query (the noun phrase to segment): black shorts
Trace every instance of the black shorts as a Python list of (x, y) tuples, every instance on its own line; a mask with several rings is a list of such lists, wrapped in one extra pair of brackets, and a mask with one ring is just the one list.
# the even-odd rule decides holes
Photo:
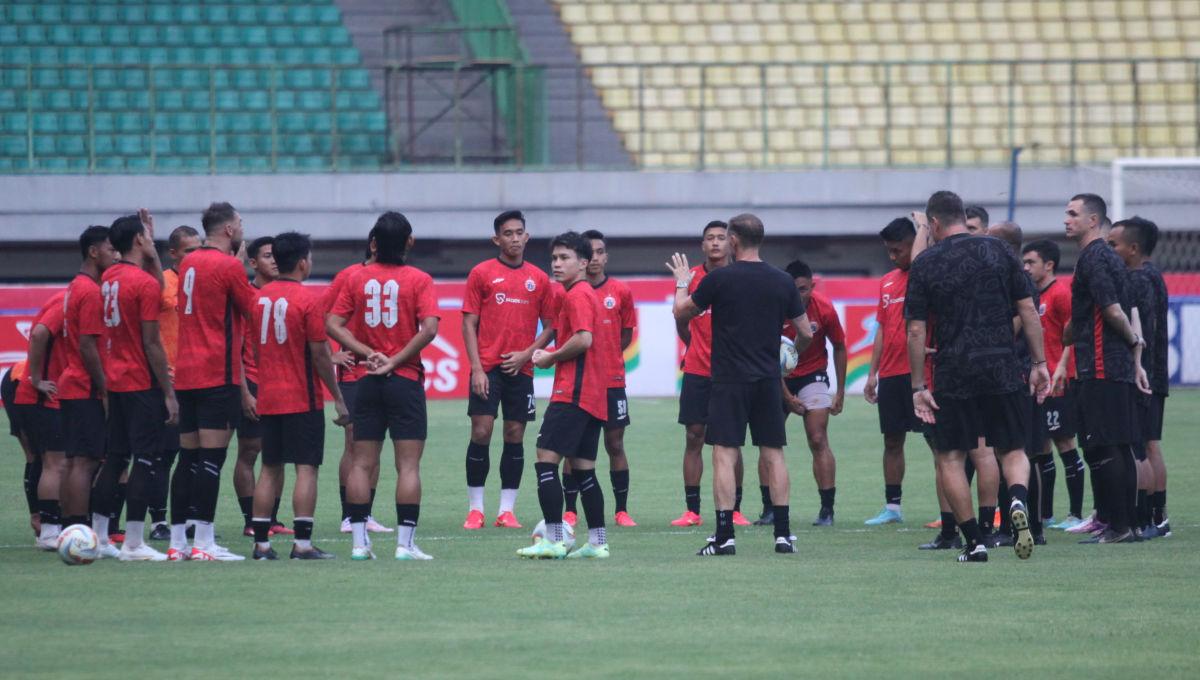
[(905, 374), (880, 378), (877, 387), (877, 403), (879, 414), (880, 430), (882, 434), (893, 434), (923, 431), (922, 423), (915, 413), (913, 405), (911, 375)]
[(322, 465), (325, 439), (325, 417), (323, 409), (299, 413), (261, 416), (260, 421), (263, 441), (262, 456), (263, 464), (270, 465), (291, 464), (317, 466)]
[(708, 407), (712, 386), (711, 378), (688, 373), (683, 374), (679, 403), (679, 410), (678, 423), (684, 425), (707, 424), (708, 418)]
[(779, 379), (768, 378), (749, 383), (713, 383), (709, 404), (709, 419), (706, 431), (706, 444), (740, 448), (744, 444), (746, 429), (749, 425), (753, 446), (782, 447), (786, 445), (785, 415), (779, 405), (782, 401), (782, 386)]
[(392, 440), (425, 440), (427, 435), (427, 423), (426, 400), (422, 383), (392, 374), (387, 376), (368, 375), (358, 381), (353, 420), (355, 441), (382, 441), (389, 432)]
[(167, 412), (160, 387), (132, 392), (110, 392), (108, 401), (107, 454), (127, 458), (141, 456), (153, 457), (161, 453)]
[(594, 461), (597, 459), (600, 435), (604, 423), (578, 406), (561, 402), (552, 402), (546, 409), (536, 443), (538, 449), (552, 451), (562, 457)]
[(532, 376), (521, 373), (515, 376), (504, 373), (499, 366), (487, 371), (488, 385), (488, 396), (486, 400), (481, 398), (472, 391), (468, 399), (468, 416), (488, 416), (495, 418), (500, 412), (501, 404), (503, 408), (503, 420), (510, 422), (530, 422), (536, 418), (536, 409)]
[(1046, 437), (1053, 440), (1061, 440), (1075, 437), (1077, 430), (1077, 423), (1074, 390), (1069, 388), (1063, 396), (1053, 397), (1047, 397), (1042, 406), (1043, 423)]
[(607, 409), (608, 419), (604, 425), (604, 430), (610, 430), (626, 428), (631, 424), (628, 406), (628, 399), (625, 387), (609, 387), (607, 391)]
[(180, 432), (178, 424), (174, 425), (165, 425), (162, 432), (161, 447), (161, 452), (175, 454), (180, 448)]
[(352, 419), (355, 411), (354, 404), (357, 392), (357, 381), (338, 382), (340, 389), (349, 414)]
[(106, 433), (105, 411), (101, 399), (61, 399), (60, 403), (64, 437), (64, 450), (67, 458), (82, 458), (101, 459), (105, 456)]
[(1136, 406), (1134, 394), (1136, 390), (1133, 384), (1100, 379), (1087, 379), (1079, 381), (1077, 397), (1077, 412), (1079, 416), (1079, 426), (1080, 444), (1085, 450), (1090, 447), (1114, 445), (1131, 445), (1139, 440), (1137, 423)]
[[(242, 416), (235, 428), (239, 440), (246, 440), (259, 439), (263, 437), (261, 425), (261, 417), (258, 421)], [(247, 378), (246, 383), (248, 390), (256, 399), (258, 395), (258, 388), (257, 384)], [(239, 405), (240, 403), (240, 394), (239, 396)]]
[(1025, 449), (1028, 456), (1035, 457), (1043, 454), (1047, 437), (1046, 421), (1044, 413), (1044, 404), (1039, 404), (1033, 395), (1029, 395), (1027, 391), (1022, 392), (1028, 404), (1027, 409), (1029, 416)]
[(179, 421), (179, 431), (183, 434), (194, 433), (201, 429), (214, 430), (227, 430), (237, 428), (242, 418), (242, 406), (240, 385), (220, 385), (207, 388), (177, 391), (180, 412)]
[(1141, 425), (1142, 429), (1141, 434), (1144, 441), (1161, 441), (1162, 439), (1166, 395), (1157, 394), (1145, 395), (1146, 407)]
[(935, 450), (940, 452), (955, 451), (966, 452), (976, 448), (980, 437), (999, 454), (1017, 450), (1025, 450), (1028, 440), (1031, 415), (1029, 396), (1023, 389), (1000, 395), (984, 395), (958, 399), (942, 394), (934, 393), (934, 399), (939, 408), (935, 413), (936, 421), (933, 426), (932, 443)]
[(65, 448), (64, 430), (62, 416), (60, 410), (41, 405), (18, 405), (22, 427), (34, 451), (39, 455), (49, 452), (64, 452)]
[(15, 397), (17, 389), (17, 382), (12, 378), (11, 369), (6, 371), (2, 380), (0, 380), (0, 398), (3, 402), (5, 411), (9, 421), (10, 434), (15, 437), (19, 437), (24, 432), (20, 422), (21, 416), (20, 410), (15, 403)]

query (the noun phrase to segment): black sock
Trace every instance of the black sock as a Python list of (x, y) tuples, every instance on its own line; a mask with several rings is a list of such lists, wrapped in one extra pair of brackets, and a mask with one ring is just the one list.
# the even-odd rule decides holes
[(42, 466), (41, 458), (37, 458), (31, 463), (26, 463), (23, 477), (27, 506), (31, 515), (39, 512), (37, 492)]
[(688, 511), (697, 514), (700, 512), (700, 486), (685, 486), (685, 502)]
[(902, 486), (899, 484), (885, 484), (885, 504), (900, 505), (902, 496)]
[[(126, 505), (128, 489), (128, 482), (123, 483), (119, 482), (117, 483), (112, 505), (109, 512), (110, 530), (115, 531), (120, 527), (120, 519), (122, 512)], [(133, 464), (136, 465), (136, 459)]]
[(613, 489), (615, 501), (615, 512), (626, 512), (629, 489), (629, 470), (610, 470), (610, 479)]
[(524, 459), (524, 450), (523, 443), (519, 442), (514, 443), (504, 442), (499, 468), (502, 489), (519, 489), (523, 475)]
[(347, 520), (349, 516), (347, 507), (346, 494), (346, 487), (343, 485), (339, 485), (339, 494), (341, 506), (341, 517)]
[(1065, 485), (1067, 489), (1069, 500), (1069, 514), (1076, 517), (1082, 517), (1082, 509), (1084, 490), (1084, 476), (1085, 464), (1080, 458), (1077, 449), (1072, 449), (1059, 453), (1063, 466)]
[(819, 489), (818, 491), (822, 510), (827, 510), (832, 511), (835, 503), (836, 487), (831, 487), (827, 489)]
[(1125, 446), (1120, 458), (1124, 468), (1125, 491), (1122, 497), (1125, 503), (1127, 526), (1132, 529), (1138, 527), (1138, 514), (1137, 501), (1138, 495), (1137, 462), (1131, 446)]
[(396, 504), (397, 526), (397, 530), (402, 526), (415, 528), (418, 524), (420, 508), (420, 504)]
[(1008, 487), (1010, 499), (1010, 505), (1013, 500), (1019, 501), (1027, 506), (1028, 506), (1029, 494), (1029, 490), (1026, 485), (1017, 483), (1018, 484), (1013, 484)]
[(303, 520), (295, 519), (293, 525), (295, 533), (294, 540), (311, 540), (313, 532), (314, 522), (313, 520)]
[(940, 531), (942, 536), (946, 538), (953, 539), (957, 533), (957, 523), (953, 512), (941, 512), (940, 515), (942, 525)]
[(1108, 524), (1107, 500), (1105, 494), (1106, 488), (1101, 471), (1101, 465), (1104, 461), (1101, 450), (1097, 449), (1084, 450), (1083, 457), (1088, 469), (1088, 477), (1093, 497), (1093, 503), (1096, 513), (1096, 520)]
[(376, 487), (371, 487), (369, 495), (369, 501), (367, 505), (367, 510), (368, 516), (373, 516), (373, 508), (376, 497)]
[(604, 502), (603, 494), (594, 469), (580, 471), (576, 469), (573, 473), (580, 488), (580, 495), (585, 515), (589, 529), (605, 527)]
[(740, 512), (742, 498), (743, 496), (743, 491), (741, 486), (737, 486), (735, 490), (735, 499), (734, 512)]
[(365, 503), (359, 504), (347, 502), (348, 517), (352, 523), (364, 523), (370, 513), (370, 506)]
[(1126, 503), (1123, 497), (1127, 489), (1125, 477), (1125, 466), (1120, 448), (1113, 446), (1103, 446), (1085, 450), (1085, 456), (1088, 460), (1095, 488), (1099, 489), (1098, 513), (1105, 515), (1104, 519), (1114, 531), (1123, 532), (1128, 529), (1130, 519), (1126, 515)]
[(467, 449), (465, 462), (467, 487), (484, 487), (490, 468), (489, 446), (485, 444), (477, 444), (473, 442), (469, 442)]
[(253, 513), (253, 496), (239, 496), (237, 500), (244, 519), (244, 527), (253, 527), (252, 515)]
[(998, 492), (998, 506), (1001, 510), (1000, 515), (1000, 522), (997, 531), (1002, 534), (1011, 534), (1011, 518), (1008, 511), (1011, 505), (1011, 488), (1007, 483), (1002, 472), (999, 477)]
[(976, 519), (974, 517), (962, 522), (958, 527), (966, 539), (970, 549), (982, 542), (983, 536), (980, 526)]
[(271, 518), (272, 526), (280, 525), (281, 523), (278, 518), (278, 513), (281, 503), (281, 496), (276, 496), (273, 506)]
[(774, 536), (777, 538), (782, 537), (790, 539), (790, 520), (789, 516), (790, 510), (790, 505), (773, 505), (774, 521)]
[(1027, 499), (1026, 503), (1028, 520), (1031, 532), (1036, 536), (1043, 534), (1043, 527), (1041, 511), (1041, 477), (1040, 466), (1031, 460), (1029, 479), (1027, 489)]
[(534, 467), (537, 478), (539, 504), (542, 510), (546, 524), (562, 524), (562, 518), (564, 499), (563, 485), (559, 477), (558, 465), (549, 463), (537, 462)]
[(1157, 525), (1162, 524), (1165, 520), (1165, 505), (1166, 491), (1155, 491), (1150, 496), (1150, 502), (1152, 510), (1152, 521)]
[(209, 523), (214, 521), (219, 494), (222, 467), (226, 459), (226, 448), (200, 448), (199, 453), (199, 465), (192, 482), (192, 502), (196, 520)]
[(158, 465), (158, 455), (150, 456), (135, 456), (126, 487), (126, 521), (144, 522), (148, 507), (149, 499), (153, 485), (154, 471)]
[(772, 509), (773, 505), (771, 498), (769, 485), (760, 485), (760, 491), (763, 509), (763, 514), (765, 514)]
[(978, 523), (982, 532), (989, 535), (995, 531), (994, 520), (996, 506), (980, 506)]
[(968, 484), (969, 485), (971, 484), (974, 478), (976, 469), (972, 458), (968, 455), (964, 462), (964, 469)]
[(567, 512), (577, 513), (577, 500), (580, 490), (577, 478), (574, 473), (568, 472), (562, 473), (561, 482), (564, 496), (565, 508)]
[(151, 488), (149, 493), (148, 508), (152, 523), (157, 524), (165, 522), (167, 518), (166, 510), (171, 482), (171, 470), (178, 453), (178, 449), (163, 451), (156, 461), (154, 472), (151, 482)]
[(732, 522), (732, 510), (725, 511), (719, 510), (716, 513), (716, 526), (715, 539), (718, 544), (723, 543), (727, 540), (734, 538), (734, 526)]
[(1034, 459), (1031, 464), (1038, 463), (1038, 471), (1040, 475), (1041, 517), (1050, 518), (1054, 516), (1053, 501), (1054, 488), (1056, 483), (1057, 465), (1052, 455), (1046, 454)]
[(1147, 526), (1150, 522), (1150, 513), (1148, 501), (1148, 495), (1145, 490), (1139, 489), (1136, 496), (1137, 519), (1138, 517), (1137, 525), (1139, 528)]
[(170, 478), (169, 503), (171, 524), (176, 525), (184, 524), (189, 519), (193, 484), (192, 485), (193, 469), (199, 455), (199, 449), (181, 449), (178, 461)]
[(66, 527), (77, 524), (92, 527), (92, 523), (90, 517), (83, 515), (74, 515), (70, 516), (63, 517), (63, 527)]
[(90, 496), (90, 513), (111, 516), (116, 500), (118, 481), (122, 471), (128, 464), (128, 459), (119, 455), (110, 455), (101, 464), (95, 478)]
[(61, 508), (57, 499), (42, 499), (38, 498), (37, 503), (39, 515), (42, 525), (58, 525), (61, 521)]
[(270, 529), (271, 523), (269, 519), (256, 519), (252, 517), (250, 526), (252, 527), (255, 541), (259, 543), (265, 543), (269, 541)]

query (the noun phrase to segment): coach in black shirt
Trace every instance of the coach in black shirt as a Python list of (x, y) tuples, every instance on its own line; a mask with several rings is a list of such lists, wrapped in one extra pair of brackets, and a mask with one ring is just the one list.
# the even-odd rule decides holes
[[(1040, 322), (1022, 266), (1004, 244), (994, 238), (971, 238), (967, 231), (962, 200), (952, 192), (940, 191), (930, 197), (925, 211), (936, 243), (913, 260), (904, 310), (908, 325), (908, 345), (916, 415), (931, 426), (938, 478), (967, 542), (959, 561), (987, 561), (987, 551), (974, 511), (963, 466), (966, 454), (983, 437), (1001, 459), (1006, 480), (1028, 480), (1029, 465), (1024, 451), (1028, 429), (1027, 404), (1022, 392), (1027, 389), (1013, 337), (1013, 309), (1017, 311), (1032, 359), (1028, 384), (1043, 399), (1050, 385), (1044, 357)], [(1025, 484), (1010, 484), (1012, 501), (1009, 512), (1017, 537), (1014, 546), (1022, 560), (1032, 555), (1033, 543), (1026, 506), (1027, 490)], [(933, 385), (924, 383), (927, 323), (934, 320)]]
[(791, 539), (788, 509), (789, 481), (782, 448), (786, 443), (779, 358), (781, 326), (787, 320), (799, 329), (795, 344), (801, 352), (813, 338), (805, 310), (791, 277), (760, 259), (758, 252), (765, 235), (762, 222), (752, 214), (741, 214), (729, 220), (728, 236), (735, 262), (706, 275), (691, 296), (686, 293), (692, 276), (686, 257), (676, 252), (668, 266), (677, 280), (673, 311), (677, 321), (685, 323), (708, 308), (712, 309), (712, 389), (709, 403), (706, 442), (713, 446), (713, 478), (717, 523), (715, 537), (698, 554), (705, 556), (735, 554), (732, 518), (735, 496), (734, 467), (748, 424), (753, 442), (767, 462), (774, 515), (776, 553), (795, 553)]

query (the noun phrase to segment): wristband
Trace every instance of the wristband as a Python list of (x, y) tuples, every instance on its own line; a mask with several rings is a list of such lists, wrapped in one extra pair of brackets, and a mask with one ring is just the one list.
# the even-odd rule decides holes
[(677, 280), (675, 285), (676, 289), (687, 289), (689, 285), (689, 282), (681, 281)]
[(1139, 334), (1135, 333), (1133, 341), (1126, 345), (1131, 349), (1137, 346), (1141, 342), (1141, 338)]
[(922, 386), (920, 387), (913, 387), (912, 389), (912, 393), (915, 394), (924, 391), (926, 391), (927, 387), (926, 386)]

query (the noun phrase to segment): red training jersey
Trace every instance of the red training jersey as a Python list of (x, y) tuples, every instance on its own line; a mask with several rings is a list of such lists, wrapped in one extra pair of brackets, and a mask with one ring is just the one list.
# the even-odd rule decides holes
[[(1064, 349), (1062, 340), (1065, 326), (1071, 317), (1071, 293), (1069, 287), (1061, 283), (1056, 279), (1039, 292), (1039, 314), (1043, 331), (1045, 354), (1048, 369), (1052, 375), (1061, 360)], [(1073, 352), (1067, 367), (1067, 378), (1076, 378), (1075, 358)]]
[(179, 317), (179, 341), (175, 377), (176, 389), (183, 390), (201, 389), (223, 385), (241, 384), (243, 377), (239, 359), (243, 347), (245, 318), (249, 315), (255, 292), (248, 280), (244, 267), (238, 259), (213, 247), (203, 247), (185, 256), (179, 267), (179, 288), (177, 306)]
[[(331, 313), (343, 288), (351, 276), (364, 267), (366, 263), (358, 263), (347, 267), (338, 272), (327, 289), (321, 301), (322, 308), (326, 314)], [(355, 382), (367, 374), (365, 359), (360, 357), (352, 368), (347, 369), (340, 366), (336, 367), (339, 382)], [(360, 331), (354, 321), (351, 320), (346, 324), (351, 333), (357, 337)]]
[[(711, 377), (712, 328), (711, 323), (711, 309), (706, 309), (689, 321), (688, 326), (691, 338), (684, 356), (683, 372), (703, 377)], [(701, 281), (707, 273), (706, 266), (702, 264), (691, 268), (692, 278), (688, 288), (688, 295), (693, 294)]]
[[(49, 334), (41, 372), (43, 380), (58, 381), (66, 362), (64, 347), (65, 343), (61, 340), (64, 323), (64, 300), (66, 293), (65, 289), (53, 295), (43, 306), (34, 320), (32, 328), (41, 325), (45, 326)], [(36, 390), (32, 383), (31, 379), (21, 379), (18, 383), (14, 403), (24, 405), (40, 404), (49, 408), (59, 409), (58, 397), (46, 397)], [(26, 366), (26, 378), (32, 377), (31, 366)]]
[(625, 368), (624, 351), (621, 345), (622, 331), (636, 327), (636, 313), (631, 292), (626, 284), (607, 276), (604, 280), (593, 288), (600, 303), (597, 325), (590, 350), (601, 362), (608, 388), (625, 388)]
[(142, 332), (142, 322), (158, 322), (161, 302), (161, 287), (156, 279), (136, 265), (122, 260), (106, 270), (102, 276), (101, 289), (103, 304), (104, 335), (102, 341), (102, 353), (108, 390), (112, 392), (130, 392), (146, 390), (156, 385), (144, 348)]
[(910, 369), (907, 351), (907, 333), (904, 315), (904, 304), (908, 279), (908, 270), (894, 269), (883, 276), (880, 281), (880, 289), (876, 315), (876, 333), (882, 333), (882, 350), (878, 367), (878, 377), (883, 378), (910, 374)]
[[(533, 344), (538, 332), (538, 321), (552, 317), (553, 297), (548, 276), (537, 267), (527, 262), (515, 267), (507, 264), (498, 258), (492, 258), (475, 266), (468, 274), (462, 312), (479, 316), (478, 343), (480, 360), (484, 370), (489, 371), (502, 363), (502, 354), (524, 350)], [(522, 367), (522, 373), (532, 376), (533, 366), (531, 362)]]
[[(797, 366), (787, 377), (799, 377), (827, 370), (828, 362), (827, 339), (835, 345), (845, 345), (844, 331), (835, 309), (830, 299), (822, 294), (814, 291), (806, 309), (806, 314), (812, 329), (813, 337), (812, 341), (800, 354)], [(784, 327), (784, 335), (794, 340), (796, 336), (796, 330), (789, 321)]]
[(571, 339), (577, 332), (584, 331), (592, 333), (593, 341), (589, 349), (573, 358), (556, 364), (551, 401), (574, 404), (601, 421), (607, 419), (607, 383), (603, 371), (603, 361), (594, 355), (598, 323), (601, 312), (601, 305), (596, 293), (586, 281), (580, 281), (565, 290), (554, 327), (556, 331), (556, 344), (559, 348)]
[(62, 334), (66, 363), (57, 383), (59, 399), (87, 399), (95, 396), (90, 375), (85, 367), (80, 350), (80, 338), (84, 335), (96, 336), (98, 341), (105, 331), (102, 313), (103, 303), (100, 287), (94, 280), (81, 272), (72, 281), (68, 287), (63, 301), (64, 315)]
[[(357, 340), (374, 350), (392, 356), (398, 354), (417, 333), (421, 320), (431, 317), (440, 318), (432, 279), (427, 273), (408, 265), (373, 263), (352, 274), (340, 293), (332, 313), (348, 320), (347, 326)], [(419, 353), (394, 371), (395, 375), (417, 381), (422, 381), (424, 372)]]
[(259, 374), (257, 406), (258, 413), (265, 415), (299, 413), (323, 409), (324, 402), (319, 377), (309, 343), (326, 341), (325, 312), (321, 297), (296, 280), (280, 279), (269, 283), (259, 290), (250, 324), (261, 370)]
[[(258, 359), (256, 352), (258, 345), (257, 339), (258, 335), (255, 324), (248, 318), (244, 328), (244, 335), (241, 354), (245, 378), (249, 382), (258, 384), (259, 380), (257, 367)], [(251, 282), (251, 287), (257, 300), (262, 289)]]

